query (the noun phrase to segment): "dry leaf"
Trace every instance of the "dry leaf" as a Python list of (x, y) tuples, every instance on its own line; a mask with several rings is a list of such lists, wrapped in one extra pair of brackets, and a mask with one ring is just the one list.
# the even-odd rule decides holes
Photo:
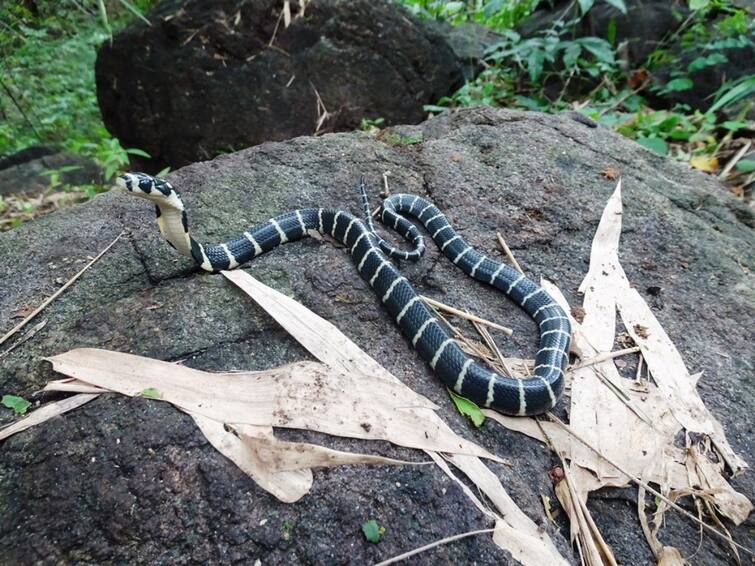
[[(292, 299), (262, 284), (245, 272), (237, 270), (221, 273), (241, 288), (320, 361), (343, 371), (359, 371), (381, 376), (398, 383), (397, 379), (357, 346), (335, 327)], [(503, 517), (492, 515), (463, 482), (459, 482), (464, 491), (480, 510), (511, 527), (494, 533), (493, 541), (502, 548), (516, 554), (518, 560), (527, 566), (539, 566), (544, 563), (561, 565), (566, 563), (547, 534), (523, 513), (510, 498), (497, 478), (477, 457), (459, 454), (448, 457), (494, 504)], [(437, 452), (428, 451), (428, 455), (454, 480), (458, 481)], [(432, 411), (424, 411), (426, 420), (443, 429), (447, 429), (447, 425)]]
[[(224, 423), (304, 429), (353, 438), (386, 440), (402, 446), (453, 453), (465, 453), (502, 461), (478, 446), (457, 436), (449, 429), (430, 422), (423, 414), (433, 409), (433, 404), (400, 383), (363, 374), (347, 375), (315, 362), (300, 362), (261, 372), (210, 373), (170, 363), (128, 354), (82, 347), (50, 358), (54, 370), (92, 385), (134, 397), (152, 387), (161, 393), (162, 399), (194, 415), (199, 415)], [(369, 423), (369, 433), (362, 423)]]
[[(707, 487), (704, 500), (713, 502), (719, 511), (739, 525), (752, 509), (751, 503), (729, 485), (722, 473), (723, 467), (697, 451), (697, 446), (683, 450), (674, 443), (682, 428), (706, 435), (735, 474), (747, 466), (731, 449), (718, 422), (708, 412), (695, 389), (696, 379), (690, 376), (678, 352), (647, 304), (629, 282), (618, 260), (622, 210), (619, 184), (607, 204), (594, 238), (589, 269), (579, 290), (584, 293), (584, 319), (581, 325), (572, 315), (573, 342), (572, 349), (583, 361), (610, 352), (614, 342), (617, 308), (630, 339), (640, 345), (642, 356), (655, 382), (645, 382), (642, 392), (630, 390), (610, 360), (571, 370), (571, 408), (569, 429), (556, 430), (552, 423), (487, 415), (507, 427), (548, 443), (563, 457), (571, 460), (568, 476), (572, 486), (568, 495), (561, 483), (556, 487), (562, 499), (572, 498), (570, 516), (579, 523), (573, 535), (578, 536), (590, 521), (586, 507), (581, 511), (576, 501), (584, 502), (589, 492), (608, 485), (623, 487), (630, 479), (605, 460), (609, 458), (634, 478), (641, 477), (682, 493), (703, 497), (700, 489), (690, 490), (690, 485)], [(543, 281), (542, 285), (567, 312), (576, 314), (556, 287)], [(596, 558), (587, 547), (583, 559), (587, 563)], [(659, 549), (664, 551), (668, 561), (674, 557), (673, 549)], [(600, 455), (589, 449), (586, 443), (597, 449)]]
[(91, 401), (99, 395), (95, 394), (80, 394), (55, 402), (49, 403), (33, 411), (20, 420), (0, 429), (0, 441), (1, 441), (17, 433), (81, 406), (82, 405)]
[(706, 172), (715, 172), (718, 168), (718, 161), (716, 157), (706, 155), (692, 156), (689, 161), (690, 166), (696, 169)]
[(605, 179), (610, 180), (616, 180), (621, 174), (614, 168), (609, 166), (604, 169), (601, 174)]

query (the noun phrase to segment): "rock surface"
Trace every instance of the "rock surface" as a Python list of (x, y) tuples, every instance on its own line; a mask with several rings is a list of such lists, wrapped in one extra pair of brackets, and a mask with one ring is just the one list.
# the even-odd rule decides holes
[[(354, 183), (362, 172), (372, 183), (373, 194), (386, 170), (393, 190), (430, 196), (473, 245), (497, 255), (494, 233), (500, 229), (528, 274), (555, 280), (572, 304), (580, 304), (576, 289), (587, 268), (589, 248), (600, 214), (616, 183), (600, 176), (606, 166), (619, 170), (624, 178), (625, 225), (620, 254), (627, 274), (651, 305), (693, 371), (705, 371), (699, 386), (703, 399), (722, 423), (735, 450), (753, 464), (752, 320), (755, 295), (750, 274), (755, 266), (753, 215), (707, 176), (660, 157), (603, 128), (592, 128), (569, 117), (477, 108), (440, 116), (418, 126), (398, 127), (372, 137), (364, 133), (344, 133), (267, 144), (184, 168), (169, 177), (185, 196), (195, 236), (218, 242), (279, 212), (307, 204), (359, 209)], [(485, 519), (438, 467), (348, 467), (316, 471), (313, 491), (294, 505), (279, 503), (211, 448), (187, 416), (162, 403), (108, 396), (5, 441), (0, 460), (0, 542), (7, 562), (172, 563), (207, 562), (353, 564), (373, 563), (446, 536), (487, 526)], [(206, 370), (261, 369), (308, 357), (272, 320), (221, 277), (201, 273), (162, 242), (147, 203), (113, 192), (0, 235), (0, 278), (7, 282), (0, 297), (0, 318), (8, 328), (19, 309), (38, 303), (125, 228), (127, 233), (106, 256), (43, 313), (48, 325), (2, 360), (2, 392), (29, 396), (53, 376), (43, 357), (87, 345), (172, 360)], [(559, 460), (537, 443), (489, 422), (474, 430), (452, 408), (446, 392), (406, 342), (355, 269), (345, 250), (309, 239), (258, 258), (246, 269), (264, 282), (290, 295), (331, 321), (403, 381), (441, 406), (440, 414), (456, 431), (509, 460), (512, 466), (490, 465), (519, 506), (549, 531), (564, 555), (573, 557), (562, 517), (556, 532), (544, 517), (541, 494), (556, 500), (547, 473)], [(507, 355), (530, 355), (536, 349), (535, 326), (516, 306), (465, 276), (432, 247), (420, 263), (401, 266), (420, 292), (513, 326), (514, 338), (498, 340)], [(620, 564), (654, 564), (636, 516), (636, 491), (611, 489), (595, 495), (588, 504)], [(416, 563), (510, 564), (514, 561), (482, 535), (436, 548), (418, 557)], [(670, 512), (660, 538), (690, 557), (699, 543), (696, 527)], [(694, 560), (708, 565), (734, 561), (727, 545), (706, 536)], [(285, 438), (305, 438), (344, 450), (364, 450), (364, 443), (306, 433), (280, 432)], [(387, 528), (378, 545), (365, 542), (359, 526), (371, 517)], [(385, 456), (421, 460), (423, 455), (375, 442), (368, 447)], [(734, 487), (755, 499), (753, 473), (733, 479)], [(752, 519), (732, 532), (740, 543), (751, 546)]]
[(91, 159), (77, 155), (59, 151), (53, 148), (45, 146), (33, 146), (7, 156), (0, 157), (0, 195), (22, 194), (29, 195), (35, 195), (40, 194), (49, 188), (52, 180), (50, 173), (58, 171), (58, 181), (64, 185), (101, 184), (103, 180), (103, 173), (96, 162)]
[(425, 117), (423, 106), (453, 92), (463, 81), (463, 70), (469, 68), (468, 56), (479, 51), (468, 38), (454, 36), (454, 50), (439, 26), (418, 21), (404, 9), (385, 0), (314, 0), (306, 5), (305, 15), (297, 18), (298, 4), (292, 1), (293, 20), (287, 29), (280, 19), (282, 2), (275, 0), (240, 2), (236, 0), (174, 0), (161, 3), (149, 16), (153, 26), (137, 22), (99, 49), (96, 68), (98, 98), (105, 124), (124, 146), (144, 149), (153, 159), (143, 165), (154, 172), (166, 165), (176, 167), (260, 143), (314, 133), (358, 129), (361, 120), (383, 118), (386, 124), (417, 123)]

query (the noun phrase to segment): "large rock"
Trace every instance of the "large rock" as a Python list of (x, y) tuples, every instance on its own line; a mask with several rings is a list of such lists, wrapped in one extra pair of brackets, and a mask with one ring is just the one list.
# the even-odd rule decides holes
[[(425, 115), (422, 107), (452, 93), (462, 82), (470, 48), (455, 39), (458, 56), (438, 26), (418, 21), (405, 10), (385, 0), (315, 0), (307, 3), (304, 17), (295, 17), (288, 28), (279, 20), (283, 3), (277, 0), (242, 2), (235, 0), (177, 0), (165, 2), (149, 14), (152, 27), (138, 21), (99, 49), (96, 68), (98, 98), (105, 124), (124, 146), (142, 148), (153, 158), (143, 165), (152, 170), (168, 165), (175, 167), (271, 140), (281, 140), (312, 133), (356, 129), (363, 118), (383, 118), (386, 124), (421, 122)], [(292, 2), (294, 17), (300, 9)]]
[[(354, 183), (362, 172), (371, 181), (373, 195), (386, 169), (392, 188), (433, 198), (471, 243), (498, 257), (494, 234), (501, 230), (529, 275), (554, 279), (573, 304), (580, 304), (576, 289), (586, 271), (590, 245), (600, 214), (615, 185), (600, 174), (608, 166), (623, 173), (625, 205), (621, 258), (628, 275), (651, 305), (692, 369), (704, 371), (699, 390), (739, 454), (752, 458), (755, 387), (751, 378), (755, 248), (752, 213), (724, 191), (713, 178), (656, 155), (606, 129), (593, 127), (568, 117), (478, 108), (440, 116), (418, 126), (391, 129), (374, 138), (364, 133), (345, 133), (266, 144), (178, 170), (169, 177), (183, 191), (196, 236), (218, 242), (279, 212), (308, 204), (360, 209)], [(279, 503), (212, 448), (187, 416), (162, 403), (110, 395), (4, 442), (0, 462), (0, 545), (7, 563), (45, 562), (132, 563), (202, 562), (368, 564), (446, 536), (486, 526), (485, 518), (437, 467), (358, 466), (316, 471), (313, 491), (293, 506)], [(150, 205), (113, 191), (0, 236), (0, 278), (7, 282), (0, 297), (0, 320), (7, 321), (22, 307), (38, 303), (124, 228), (128, 234), (99, 262), (40, 316), (49, 322), (33, 338), (2, 359), (2, 392), (30, 395), (53, 376), (43, 358), (75, 347), (92, 346), (174, 360), (205, 370), (263, 369), (308, 356), (287, 334), (221, 276), (199, 273), (189, 260), (177, 256), (158, 235)], [(555, 500), (547, 472), (559, 460), (537, 443), (489, 422), (475, 430), (454, 411), (446, 392), (402, 336), (344, 250), (312, 239), (283, 247), (253, 261), (248, 271), (329, 319), (409, 386), (441, 405), (440, 414), (455, 430), (509, 460), (512, 466), (490, 465), (524, 512), (549, 530), (563, 553), (569, 556), (568, 529), (561, 518), (556, 533), (544, 517), (541, 494)], [(501, 346), (510, 355), (531, 355), (536, 347), (535, 326), (520, 309), (487, 287), (471, 281), (432, 248), (421, 262), (401, 267), (421, 292), (513, 326), (515, 335)], [(635, 490), (606, 490), (589, 500), (598, 524), (622, 564), (653, 564), (636, 516)], [(514, 562), (483, 536), (441, 546), (419, 557), (417, 563), (509, 564)], [(690, 557), (698, 545), (697, 528), (671, 511), (660, 537)], [(701, 564), (721, 564), (733, 559), (727, 544), (706, 536), (694, 559)], [(304, 438), (358, 452), (364, 443), (302, 433), (284, 433), (287, 438)], [(359, 526), (372, 517), (388, 530), (379, 545), (365, 542)], [(369, 447), (389, 457), (421, 459), (420, 454), (375, 442)], [(734, 479), (736, 489), (755, 498), (755, 482), (751, 474)], [(747, 545), (749, 524), (733, 530), (734, 538)], [(284, 520), (293, 526), (285, 539)]]

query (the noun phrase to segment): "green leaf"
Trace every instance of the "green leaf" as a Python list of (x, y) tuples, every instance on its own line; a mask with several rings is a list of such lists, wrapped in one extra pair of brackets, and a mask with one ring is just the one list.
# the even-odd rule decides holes
[(371, 519), (366, 522), (362, 524), (361, 528), (366, 540), (374, 544), (378, 543), (385, 532), (385, 528), (378, 525), (378, 523), (373, 519)]
[(691, 73), (696, 72), (708, 67), (728, 62), (728, 57), (722, 53), (713, 53), (705, 57), (697, 57), (687, 65), (687, 71)]
[(616, 21), (613, 17), (609, 22), (607, 28), (606, 35), (606, 39), (612, 46), (616, 46), (617, 26)]
[(739, 120), (740, 121), (724, 121), (720, 126), (724, 128), (733, 132), (748, 126), (748, 122)]
[(755, 160), (751, 159), (743, 159), (736, 164), (736, 170), (747, 173), (755, 171)]
[(149, 154), (142, 150), (135, 148), (130, 148), (125, 150), (128, 154), (140, 156), (146, 158), (152, 158)]
[[(755, 94), (755, 74), (740, 78), (732, 85), (724, 85), (719, 91), (719, 95), (716, 101), (709, 109), (706, 113), (712, 113), (747, 96)], [(729, 90), (724, 90), (725, 87)]]
[(668, 145), (663, 139), (656, 137), (649, 137), (641, 136), (636, 140), (640, 144), (654, 152), (664, 156), (668, 154)]
[(545, 52), (540, 49), (533, 49), (529, 54), (527, 58), (527, 68), (529, 73), (530, 79), (533, 83), (537, 81), (542, 72), (544, 60), (545, 60)]
[(676, 92), (683, 91), (691, 89), (694, 85), (693, 81), (688, 78), (678, 78), (670, 81), (661, 89), (660, 93), (663, 94), (672, 92)]
[(31, 405), (31, 403), (25, 399), (21, 397), (13, 395), (3, 395), (2, 400), (2, 405), (9, 409), (13, 410), (16, 415), (22, 415), (26, 413), (28, 409)]
[(615, 61), (614, 52), (610, 44), (604, 39), (596, 37), (585, 37), (579, 39), (578, 42), (595, 56), (597, 60), (609, 64), (613, 64)]
[(449, 393), (460, 414), (467, 416), (473, 423), (476, 427), (480, 427), (484, 423), (485, 417), (478, 406), (470, 400), (455, 393), (449, 389)]
[(562, 58), (564, 64), (567, 69), (576, 66), (577, 60), (581, 53), (582, 49), (581, 45), (579, 43), (572, 41), (564, 42), (563, 43), (565, 47), (564, 52)]
[(162, 395), (157, 389), (153, 388), (148, 388), (143, 390), (140, 394), (140, 396), (151, 399), (155, 399), (159, 400), (162, 399)]
[(594, 0), (578, 0), (580, 10), (583, 15), (587, 13), (592, 7), (594, 3)]
[(689, 3), (689, 8), (694, 11), (700, 10), (706, 8), (708, 5), (710, 0), (690, 0)]
[[(616, 8), (624, 14), (628, 13), (627, 12), (627, 9), (624, 0), (605, 0), (606, 3)], [(614, 25), (615, 27), (615, 22)]]

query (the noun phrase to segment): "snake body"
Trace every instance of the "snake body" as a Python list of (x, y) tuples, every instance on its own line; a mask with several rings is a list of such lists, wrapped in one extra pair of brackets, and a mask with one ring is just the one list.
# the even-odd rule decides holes
[[(395, 194), (384, 200), (379, 210), (380, 222), (401, 234), (413, 244), (413, 249), (406, 251), (392, 246), (375, 233), (363, 184), (362, 191), (363, 207), (367, 213), (365, 222), (346, 211), (320, 208), (302, 208), (279, 215), (246, 231), (241, 235), (223, 244), (204, 246), (189, 235), (187, 215), (179, 195), (170, 183), (141, 173), (131, 173), (121, 176), (117, 183), (131, 193), (156, 203), (158, 226), (166, 240), (181, 253), (191, 256), (203, 269), (212, 272), (234, 268), (282, 244), (306, 237), (311, 230), (329, 235), (346, 246), (353, 258), (360, 276), (372, 287), (380, 300), (419, 354), (430, 366), (441, 381), (452, 390), (482, 406), (489, 407), (506, 414), (519, 416), (541, 414), (554, 406), (563, 390), (571, 333), (568, 317), (548, 293), (518, 271), (475, 250), (453, 229), (446, 218), (435, 205), (422, 197), (408, 194)], [(534, 376), (527, 379), (505, 377), (484, 367), (465, 354), (389, 258), (418, 259), (425, 251), (424, 240), (418, 228), (404, 216), (416, 218), (425, 228), (446, 257), (473, 278), (499, 289), (524, 309), (537, 324), (540, 332), (540, 346), (535, 358)]]

